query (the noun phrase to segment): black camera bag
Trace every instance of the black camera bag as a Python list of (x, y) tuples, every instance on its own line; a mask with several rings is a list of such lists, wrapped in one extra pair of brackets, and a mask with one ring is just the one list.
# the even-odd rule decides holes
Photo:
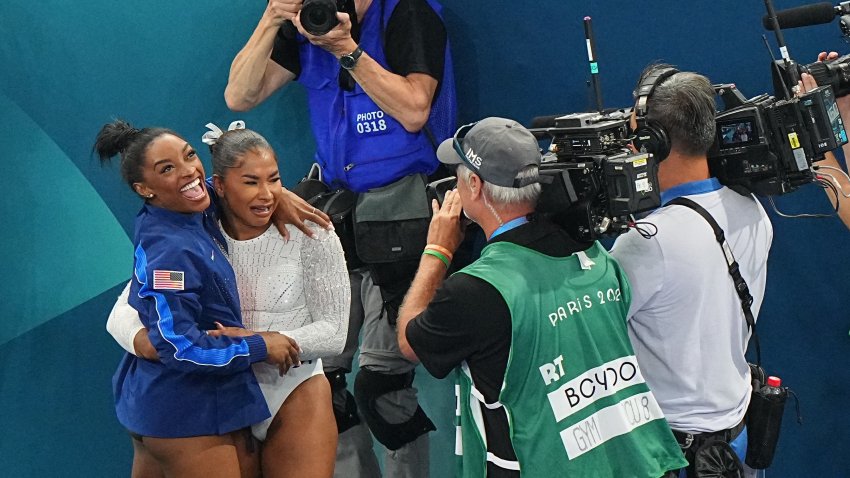
[(415, 174), (403, 178), (389, 185), (373, 189), (358, 196), (354, 214), (354, 233), (358, 256), (366, 264), (387, 264), (418, 260), (426, 244), (427, 233), (430, 222), (431, 210), (427, 197), (425, 175)]
[(394, 324), (403, 298), (417, 270), (420, 257), (425, 246), (430, 223), (431, 211), (427, 193), (425, 175), (415, 173), (383, 187), (373, 189), (358, 196), (354, 212), (354, 235), (358, 258), (369, 266), (374, 284), (379, 286), (390, 324)]
[(330, 189), (320, 178), (318, 166), (314, 165), (306, 177), (290, 190), (330, 217), (343, 249), (348, 269), (352, 270), (363, 265), (356, 252), (353, 223), (353, 212), (357, 197), (357, 193), (344, 189)]

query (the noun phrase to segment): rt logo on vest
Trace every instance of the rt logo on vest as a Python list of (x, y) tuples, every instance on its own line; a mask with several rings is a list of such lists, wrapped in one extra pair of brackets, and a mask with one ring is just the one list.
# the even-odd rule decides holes
[(466, 152), (466, 158), (472, 166), (473, 166), (477, 169), (480, 169), (482, 162), (483, 158), (474, 152), (472, 148), (468, 148)]

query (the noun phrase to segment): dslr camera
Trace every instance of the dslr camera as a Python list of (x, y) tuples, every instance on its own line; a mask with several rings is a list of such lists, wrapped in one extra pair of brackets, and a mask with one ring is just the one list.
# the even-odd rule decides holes
[(602, 113), (575, 113), (556, 117), (552, 127), (530, 129), (540, 139), (550, 138), (551, 142), (541, 164), (542, 191), (537, 210), (549, 217), (579, 242), (589, 242), (604, 236), (618, 235), (628, 230), (632, 222), (631, 215), (657, 208), (660, 204), (660, 190), (657, 177), (658, 163), (652, 154), (634, 152), (628, 148), (631, 138), (628, 125), (632, 109), (628, 108)]
[(754, 193), (761, 196), (779, 195), (794, 191), (800, 186), (816, 180), (811, 168), (813, 162), (822, 159), (825, 152), (836, 149), (847, 142), (847, 135), (835, 99), (833, 88), (828, 85), (819, 87), (803, 95), (789, 99), (778, 99), (766, 94), (747, 100), (733, 84), (721, 84), (714, 87), (724, 104), (724, 110), (717, 115), (715, 142), (708, 155), (710, 171), (721, 183), (742, 194)]
[(338, 23), (336, 15), (338, 11), (343, 11), (345, 4), (345, 0), (304, 0), (300, 14), (300, 18), (302, 25), (307, 32), (313, 35), (318, 36), (324, 35), (334, 28)]

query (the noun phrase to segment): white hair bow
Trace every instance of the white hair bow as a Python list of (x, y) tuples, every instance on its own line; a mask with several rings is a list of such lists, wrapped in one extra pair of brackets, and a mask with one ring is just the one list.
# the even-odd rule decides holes
[[(202, 137), (202, 142), (208, 145), (214, 145), (223, 133), (223, 132), (219, 127), (212, 123), (209, 123), (205, 125), (210, 131), (205, 132)], [(245, 124), (243, 120), (232, 121), (228, 128), (228, 131), (243, 129), (245, 129)]]

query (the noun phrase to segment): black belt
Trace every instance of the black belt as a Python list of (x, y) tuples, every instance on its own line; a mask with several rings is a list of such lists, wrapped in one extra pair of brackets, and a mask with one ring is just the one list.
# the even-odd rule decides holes
[(708, 440), (716, 438), (728, 443), (734, 440), (742, 431), (745, 426), (745, 419), (732, 428), (713, 432), (708, 432), (695, 434), (676, 430), (671, 430), (680, 446), (683, 450), (687, 450), (696, 443), (696, 447)]

